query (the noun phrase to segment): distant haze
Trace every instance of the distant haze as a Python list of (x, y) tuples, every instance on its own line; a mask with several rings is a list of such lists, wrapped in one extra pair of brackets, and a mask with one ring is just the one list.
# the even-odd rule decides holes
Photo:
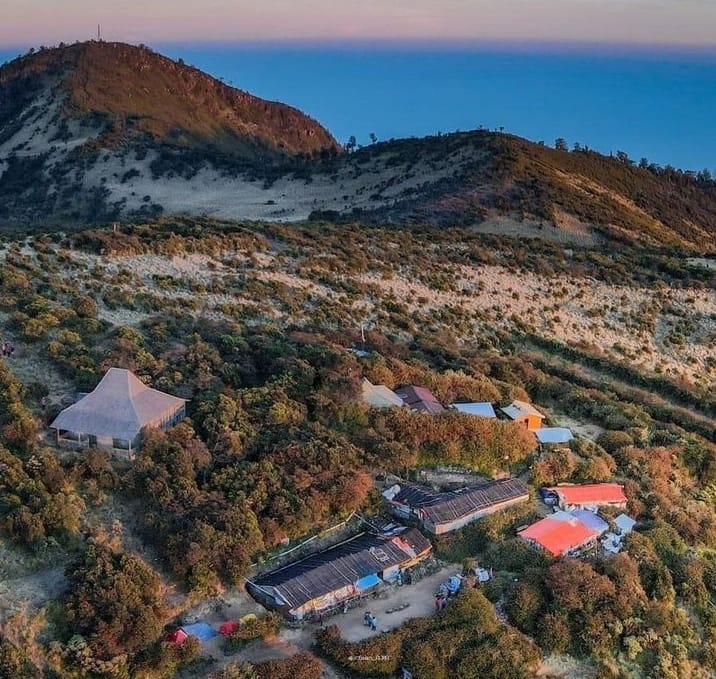
[(715, 46), (716, 42), (716, 3), (712, 0), (358, 0), (167, 0), (127, 0), (111, 3), (85, 0), (3, 0), (0, 27), (0, 45), (52, 44), (86, 39), (95, 35), (97, 22), (102, 24), (105, 39), (129, 41), (296, 40), (382, 39), (387, 40), (439, 40), (584, 41)]

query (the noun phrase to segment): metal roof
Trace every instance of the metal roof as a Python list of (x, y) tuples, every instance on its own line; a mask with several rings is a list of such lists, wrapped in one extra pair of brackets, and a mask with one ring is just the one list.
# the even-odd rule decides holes
[(601, 483), (601, 484), (567, 485), (552, 487), (547, 489), (556, 494), (562, 504), (571, 505), (571, 504), (580, 505), (618, 504), (625, 503), (627, 499), (624, 493), (622, 485), (614, 483)]
[(365, 533), (336, 546), (257, 578), (254, 583), (257, 587), (272, 588), (294, 609), (311, 600), (350, 585), (354, 585), (365, 577), (406, 562), (430, 550), (432, 544), (414, 527), (395, 535), (379, 535)]
[(538, 411), (535, 407), (528, 403), (518, 400), (514, 400), (509, 406), (500, 409), (513, 420), (529, 415), (536, 416), (543, 419), (544, 415)]
[(415, 411), (420, 412), (438, 413), (444, 411), (443, 407), (429, 389), (424, 387), (408, 385), (396, 390), (396, 393), (408, 407)]
[(553, 444), (566, 443), (570, 441), (574, 438), (570, 429), (557, 427), (542, 427), (544, 428), (535, 429), (533, 433), (534, 433), (540, 443), (545, 444)]
[(549, 516), (518, 532), (518, 536), (535, 542), (548, 552), (554, 556), (560, 556), (580, 547), (597, 536), (598, 532), (590, 528), (574, 516), (566, 520), (562, 517)]
[(364, 378), (362, 382), (362, 400), (370, 406), (381, 408), (394, 406), (399, 407), (404, 405), (403, 400), (394, 392), (385, 385), (374, 385), (368, 380)]
[(49, 427), (55, 429), (131, 441), (137, 436), (143, 427), (162, 418), (170, 416), (185, 404), (185, 400), (148, 387), (132, 373), (126, 369), (110, 368), (94, 390), (60, 413)]
[(475, 402), (471, 403), (455, 403), (451, 405), (459, 412), (472, 415), (488, 418), (495, 418), (496, 416), (492, 403), (488, 402)]
[(437, 492), (429, 488), (410, 484), (402, 485), (400, 492), (393, 497), (393, 501), (419, 509), (423, 517), (437, 523), (452, 521), (489, 508), (494, 505), (510, 500), (528, 496), (528, 491), (525, 485), (517, 479), (507, 478), (467, 486), (453, 491)]

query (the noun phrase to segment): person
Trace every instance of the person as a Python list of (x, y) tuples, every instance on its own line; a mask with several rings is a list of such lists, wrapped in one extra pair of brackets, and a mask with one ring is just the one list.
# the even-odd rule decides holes
[(377, 620), (375, 616), (371, 615), (370, 624), (371, 630), (373, 631), (377, 631)]
[(402, 569), (399, 569), (397, 575), (397, 582), (398, 586), (402, 586), (403, 584), (403, 576)]
[(363, 622), (365, 626), (370, 626), (371, 624), (372, 615), (370, 611), (367, 611), (364, 615)]
[(343, 614), (346, 614), (348, 611), (348, 601), (344, 599), (342, 609)]
[(441, 602), (440, 606), (441, 610), (444, 610), (447, 605), (448, 601), (447, 597), (443, 597), (445, 598), (441, 598)]
[(437, 611), (441, 610), (441, 606), (442, 598), (440, 595), (437, 595), (435, 599), (435, 607), (436, 611)]

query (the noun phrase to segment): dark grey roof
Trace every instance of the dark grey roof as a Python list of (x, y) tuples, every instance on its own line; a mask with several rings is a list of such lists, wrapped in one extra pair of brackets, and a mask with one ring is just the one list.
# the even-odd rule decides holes
[(441, 523), (456, 520), (505, 501), (529, 495), (525, 485), (517, 479), (507, 478), (468, 486), (452, 491), (438, 492), (426, 487), (411, 484), (401, 485), (401, 490), (393, 497), (393, 501), (421, 510), (423, 516), (435, 523)]
[(395, 392), (411, 410), (418, 412), (426, 412), (436, 414), (442, 412), (444, 408), (430, 390), (424, 387), (408, 385), (400, 388)]
[(405, 562), (430, 549), (430, 542), (414, 527), (396, 535), (386, 535), (364, 534), (256, 579), (253, 583), (260, 587), (274, 587), (293, 609), (315, 598), (356, 583), (359, 579)]
[(94, 390), (60, 413), (50, 426), (50, 428), (132, 441), (144, 426), (171, 415), (185, 404), (185, 400), (148, 387), (131, 372), (124, 369), (110, 368)]

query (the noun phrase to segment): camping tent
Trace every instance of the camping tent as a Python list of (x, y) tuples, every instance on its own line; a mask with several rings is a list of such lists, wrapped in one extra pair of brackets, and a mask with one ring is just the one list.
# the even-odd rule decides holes
[(171, 632), (167, 637), (167, 641), (177, 645), (181, 645), (188, 638), (188, 634), (182, 629), (180, 628)]
[(223, 636), (228, 636), (234, 633), (240, 626), (238, 622), (234, 621), (227, 621), (220, 626), (219, 633)]

